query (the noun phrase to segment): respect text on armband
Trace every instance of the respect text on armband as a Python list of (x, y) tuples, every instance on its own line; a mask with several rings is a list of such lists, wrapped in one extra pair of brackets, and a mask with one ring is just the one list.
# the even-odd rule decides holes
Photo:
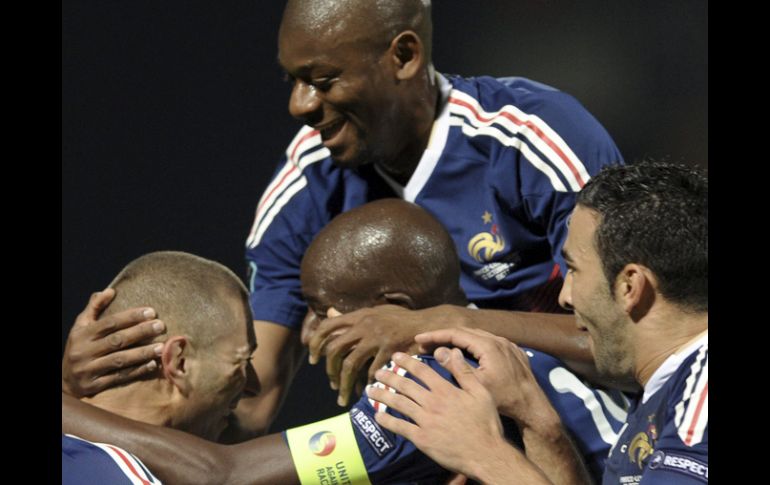
[(375, 422), (363, 411), (357, 407), (353, 407), (350, 412), (353, 423), (380, 458), (393, 448), (393, 444), (379, 425)]

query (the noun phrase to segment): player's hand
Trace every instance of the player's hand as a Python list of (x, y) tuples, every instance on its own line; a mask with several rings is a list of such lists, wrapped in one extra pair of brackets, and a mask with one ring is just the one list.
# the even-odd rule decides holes
[[(395, 305), (384, 305), (373, 308), (363, 309), (343, 315), (333, 309), (329, 309), (329, 317), (320, 324), (310, 340), (309, 347), (311, 364), (317, 363), (322, 355), (326, 355), (326, 370), (332, 389), (339, 390), (338, 403), (341, 407), (347, 405), (356, 382), (365, 378), (371, 381), (376, 370), (388, 363), (392, 352), (399, 350), (406, 351), (415, 346), (414, 337), (421, 329), (414, 320), (414, 312)], [(366, 373), (365, 367), (371, 358), (371, 362)]]
[(323, 318), (319, 318), (312, 309), (309, 309), (308, 312), (303, 320), (301, 330), (300, 336), (300, 340), (303, 346), (308, 346), (311, 338), (315, 333)]
[[(435, 329), (466, 325), (468, 321), (463, 308), (452, 305), (445, 305), (417, 310), (411, 310), (395, 305), (381, 305), (371, 308), (366, 308), (342, 315), (334, 309), (329, 309), (328, 318), (319, 324), (309, 340), (309, 363), (316, 364), (324, 354), (327, 358), (326, 369), (332, 389), (339, 390), (338, 402), (339, 406), (346, 406), (356, 381), (365, 379), (370, 383), (373, 379), (374, 373), (388, 362), (393, 352), (397, 351), (408, 352), (416, 350), (414, 338), (416, 334)], [(368, 372), (363, 370), (369, 361)]]
[(420, 345), (420, 352), (427, 353), (440, 346), (447, 345), (464, 349), (478, 361), (479, 366), (471, 371), (491, 394), (500, 413), (510, 417), (517, 421), (520, 425), (527, 426), (537, 425), (539, 420), (547, 418), (552, 419), (551, 406), (531, 371), (529, 359), (523, 350), (508, 340), (479, 329), (463, 328), (453, 328), (434, 331), (418, 335), (414, 338)]
[(408, 371), (414, 378), (425, 384), (426, 388), (412, 379), (400, 376), (386, 369), (379, 370), (375, 375), (378, 381), (395, 390), (396, 394), (373, 386), (367, 389), (368, 397), (386, 405), (412, 419), (415, 424), (380, 411), (374, 416), (377, 422), (389, 430), (405, 437), (443, 467), (453, 471), (469, 475), (473, 474), (475, 464), (485, 462), (491, 449), (506, 446), (496, 405), (490, 393), (478, 379), (460, 351), (456, 349), (438, 348), (435, 353), (436, 359), (451, 372), (461, 387), (456, 387), (428, 366), (402, 353), (393, 354), (394, 363)]
[(165, 326), (162, 321), (155, 319), (156, 314), (153, 308), (134, 308), (101, 318), (100, 315), (115, 296), (115, 290), (110, 288), (93, 294), (84, 310), (77, 317), (68, 337), (62, 362), (62, 391), (79, 398), (92, 395), (119, 384), (133, 380), (156, 369), (158, 365), (155, 359), (159, 357), (162, 344), (154, 344), (148, 343), (157, 336), (165, 332)]

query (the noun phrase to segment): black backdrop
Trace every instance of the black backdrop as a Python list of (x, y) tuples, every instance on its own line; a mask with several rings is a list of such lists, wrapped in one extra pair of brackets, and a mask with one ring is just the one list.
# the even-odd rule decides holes
[[(62, 6), (62, 346), (72, 321), (92, 291), (103, 288), (125, 263), (146, 252), (165, 249), (184, 250), (220, 261), (244, 277), (243, 246), (257, 200), (286, 145), (299, 125), (286, 112), (289, 89), (275, 60), (277, 32), (283, 1), (164, 1), (64, 0)], [(708, 2), (701, 0), (607, 2), (600, 0), (562, 1), (537, 0), (476, 2), (441, 0), (434, 2), (434, 61), (439, 71), (468, 75), (526, 76), (557, 87), (576, 96), (608, 129), (629, 161), (655, 156), (708, 167)], [(339, 413), (321, 367), (304, 366), (275, 426), (275, 430)]]

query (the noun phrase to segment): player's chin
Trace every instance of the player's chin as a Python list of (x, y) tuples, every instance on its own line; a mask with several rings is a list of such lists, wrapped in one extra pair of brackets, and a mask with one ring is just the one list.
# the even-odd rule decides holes
[(335, 147), (330, 150), (333, 163), (338, 167), (345, 169), (355, 169), (367, 164), (370, 163), (371, 159), (361, 145), (361, 143), (358, 143), (353, 146), (348, 145), (341, 147)]

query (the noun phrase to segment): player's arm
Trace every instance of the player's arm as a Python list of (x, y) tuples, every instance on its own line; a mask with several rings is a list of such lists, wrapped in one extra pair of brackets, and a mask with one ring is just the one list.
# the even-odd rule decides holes
[(629, 388), (628, 383), (613, 381), (601, 377), (596, 373), (589, 347), (587, 334), (578, 330), (572, 315), (491, 310), (476, 310), (454, 305), (445, 305), (419, 310), (410, 310), (394, 305), (384, 305), (360, 310), (324, 320), (309, 337), (310, 363), (317, 363), (322, 356), (326, 356), (326, 370), (332, 386), (339, 389), (339, 405), (346, 405), (360, 373), (365, 372), (368, 359), (373, 359), (368, 368), (368, 379), (372, 381), (374, 372), (386, 363), (393, 352), (414, 350), (414, 337), (420, 333), (446, 328), (468, 327), (482, 329), (521, 345), (543, 351), (560, 359), (576, 373), (594, 382), (623, 388), (636, 389), (633, 385)]
[(451, 324), (442, 326), (437, 322), (429, 330), (464, 327), (483, 330), (502, 337), (523, 347), (529, 347), (551, 355), (565, 363), (570, 370), (595, 384), (634, 392), (639, 389), (638, 384), (631, 379), (627, 380), (612, 379), (598, 373), (590, 350), (588, 333), (577, 329), (574, 315), (496, 310), (475, 310), (462, 307), (446, 305), (446, 312), (457, 315), (450, 320)]
[(280, 434), (272, 435), (237, 445), (219, 445), (180, 431), (142, 423), (118, 416), (82, 402), (62, 393), (62, 431), (90, 440), (115, 444), (138, 456), (161, 480), (167, 483), (204, 484), (252, 484), (299, 483), (288, 447)]
[[(370, 485), (366, 466), (376, 466), (377, 460), (371, 452), (366, 460), (360, 454), (358, 441), (365, 439), (357, 436), (349, 413), (234, 445), (223, 445), (210, 442), (180, 431), (147, 424), (121, 417), (84, 403), (62, 393), (62, 432), (73, 434), (94, 441), (105, 442), (119, 446), (139, 457), (156, 476), (167, 483), (204, 484), (299, 484), (302, 475), (304, 483), (335, 483), (335, 479), (353, 485)], [(412, 476), (411, 468), (416, 462), (412, 457), (401, 468), (406, 477)]]
[(258, 396), (243, 395), (236, 411), (236, 420), (223, 436), (229, 442), (236, 442), (265, 433), (278, 413), (304, 356), (304, 348), (300, 341), (301, 322), (307, 313), (307, 306), (302, 298), (300, 286), (300, 262), (310, 242), (328, 219), (308, 189), (296, 190), (301, 179), (306, 181), (307, 171), (301, 168), (297, 170), (299, 162), (320, 143), (320, 137), (310, 136), (313, 131), (305, 126), (291, 143), (257, 205), (254, 222), (246, 242), (245, 258), (248, 264), (248, 277), (249, 299), (258, 347), (251, 361), (261, 385)]
[(252, 362), (258, 381), (256, 385), (248, 385), (228, 426), (220, 441), (227, 443), (238, 443), (265, 434), (278, 412), (287, 394), (291, 383), (304, 358), (305, 350), (300, 341), (299, 332), (284, 326), (264, 321), (254, 321), (255, 332), (257, 336), (258, 346), (252, 358)]

